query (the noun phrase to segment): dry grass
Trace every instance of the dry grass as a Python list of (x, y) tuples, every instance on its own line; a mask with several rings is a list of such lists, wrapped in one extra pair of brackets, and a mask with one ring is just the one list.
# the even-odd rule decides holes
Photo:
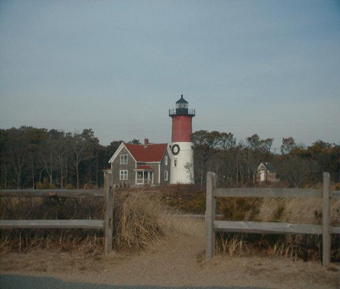
[(248, 242), (245, 240), (243, 235), (226, 234), (222, 233), (219, 233), (216, 235), (217, 239), (216, 248), (218, 252), (221, 252), (228, 255), (229, 257), (238, 256), (242, 256), (249, 253), (250, 251), (248, 246)]
[(189, 236), (194, 237), (201, 238), (205, 236), (205, 223), (204, 218), (196, 218), (184, 217), (170, 212), (162, 215), (161, 220), (162, 225), (165, 229), (165, 233), (168, 234), (178, 233)]
[[(115, 192), (114, 205), (114, 251), (132, 251), (141, 250), (146, 246), (156, 243), (162, 236), (176, 233), (183, 234), (196, 238), (205, 238), (205, 226), (203, 218), (187, 218), (179, 216), (176, 208), (169, 209), (168, 199), (164, 198), (165, 188), (142, 187), (121, 190)], [(320, 224), (322, 220), (322, 201), (315, 199), (291, 199), (225, 198), (219, 202), (219, 210), (227, 220), (281, 222), (313, 224)], [(321, 236), (315, 235), (272, 235), (250, 234), (235, 234), (217, 233), (217, 250), (230, 256), (242, 256), (252, 254), (276, 255), (302, 258), (306, 260), (320, 260), (321, 244)], [(17, 251), (25, 251), (38, 248), (59, 248), (62, 252), (73, 251), (81, 251), (94, 256), (103, 251), (103, 232), (95, 230), (59, 230), (53, 229), (36, 230), (27, 229), (23, 230), (2, 230), (0, 238), (0, 252)], [(1, 198), (0, 219), (103, 219), (103, 198), (72, 199), (55, 198)], [(332, 226), (340, 226), (340, 201), (332, 200)], [(178, 200), (177, 204), (183, 207), (183, 199), (178, 189), (184, 190), (188, 187), (171, 186), (169, 195), (171, 200)], [(338, 260), (340, 255), (339, 242), (339, 236), (332, 235), (332, 261)], [(197, 193), (198, 198), (189, 198), (186, 193), (186, 207), (194, 207), (195, 211), (200, 211), (201, 193)], [(195, 206), (188, 205), (191, 200)], [(189, 187), (193, 192), (197, 189)]]
[(142, 190), (137, 191), (124, 191), (117, 193), (115, 197), (114, 216), (114, 248), (117, 250), (139, 250), (151, 243), (155, 243), (158, 239), (158, 238), (164, 234), (160, 221), (160, 216), (163, 209), (160, 199), (156, 194), (149, 193)]
[[(84, 199), (64, 198), (48, 197), (50, 198), (9, 198), (1, 197), (0, 219), (7, 220), (16, 220), (27, 219), (31, 220), (38, 219), (103, 219), (103, 198), (94, 198), (92, 197)], [(90, 251), (94, 252), (99, 251), (103, 248), (103, 233), (97, 230), (67, 229), (33, 229), (9, 230), (1, 230), (0, 241), (0, 252), (15, 251), (24, 252), (31, 249), (58, 248), (62, 251), (79, 250)]]
[[(276, 221), (293, 223), (300, 224), (322, 224), (322, 199), (314, 199), (310, 198), (296, 199), (268, 198), (263, 200), (259, 208), (259, 212), (257, 216), (261, 221), (268, 222)], [(332, 226), (339, 226), (340, 222), (340, 201), (333, 199), (331, 203)]]
[[(316, 199), (293, 199), (271, 198), (260, 199), (258, 198), (227, 198), (220, 201), (219, 206), (220, 212), (224, 214), (224, 219), (234, 221), (283, 222), (301, 224), (322, 224), (322, 200)], [(255, 251), (263, 254), (302, 258), (304, 260), (320, 260), (321, 256), (322, 237), (318, 235), (304, 235), (300, 234), (294, 235), (278, 235), (219, 233), (217, 240), (217, 249), (221, 252), (233, 256), (241, 256)], [(339, 226), (340, 222), (340, 201), (333, 199), (331, 204), (332, 226)], [(338, 261), (340, 256), (339, 240), (339, 236), (332, 234), (332, 261)]]
[[(161, 201), (155, 194), (146, 192), (145, 190), (128, 190), (116, 192), (114, 202), (114, 249), (118, 251), (127, 250), (140, 250), (146, 245), (155, 242), (163, 233), (160, 223)], [(17, 251), (26, 251), (31, 249), (58, 248), (62, 251), (82, 251), (91, 254), (96, 254), (104, 249), (103, 231), (98, 230), (78, 229), (33, 229), (7, 230), (1, 230), (0, 242), (0, 252)], [(103, 198), (87, 198), (83, 199), (65, 198), (1, 198), (1, 205), (0, 218), (6, 220), (19, 219), (103, 219)]]

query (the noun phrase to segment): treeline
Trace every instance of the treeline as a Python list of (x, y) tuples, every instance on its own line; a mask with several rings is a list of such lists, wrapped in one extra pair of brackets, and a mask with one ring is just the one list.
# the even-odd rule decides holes
[(1, 129), (0, 149), (1, 151), (1, 187), (5, 189), (18, 188), (78, 188), (86, 186), (91, 187), (95, 186), (99, 187), (103, 185), (103, 174), (102, 169), (107, 168), (109, 159), (119, 146), (122, 141), (114, 141), (108, 146), (101, 146), (92, 129), (85, 129), (79, 133), (73, 133), (60, 131), (53, 129), (49, 130), (42, 128), (36, 128), (23, 126), (19, 128)]
[(256, 172), (258, 167), (261, 162), (270, 162), (276, 169), (277, 177), (288, 186), (297, 187), (307, 185), (311, 185), (322, 182), (322, 172), (329, 172), (333, 182), (340, 182), (340, 146), (318, 140), (310, 146), (297, 145), (295, 141), (292, 137), (283, 138), (280, 150), (281, 154), (275, 154), (271, 152), (271, 147), (273, 142), (273, 138), (262, 139), (256, 134), (249, 137), (244, 141), (237, 142), (232, 133), (226, 133), (215, 131), (210, 132), (203, 130), (192, 133), (192, 139), (194, 146), (195, 183), (203, 185), (205, 182), (205, 178), (207, 171), (212, 171), (216, 173), (218, 177), (218, 182), (220, 186), (251, 186), (256, 185)]
[[(23, 126), (19, 128), (0, 129), (1, 173), (1, 185), (2, 189), (21, 188), (64, 188), (99, 187), (103, 185), (103, 169), (109, 166), (108, 161), (123, 141), (113, 141), (107, 146), (100, 145), (92, 129), (85, 129), (81, 132), (72, 133), (56, 130)], [(240, 186), (256, 184), (256, 169), (261, 162), (270, 162), (277, 168), (278, 178), (292, 186), (298, 186), (320, 182), (324, 171), (330, 172), (333, 182), (339, 181), (339, 160), (340, 150), (339, 145), (327, 143), (320, 140), (308, 147), (298, 146), (292, 137), (282, 138), (281, 154), (275, 154), (270, 151), (274, 139), (262, 139), (255, 134), (244, 141), (237, 142), (232, 133), (227, 133), (215, 131), (210, 132), (202, 130), (192, 134), (194, 151), (195, 183), (204, 186), (206, 171), (214, 171), (218, 176), (220, 185), (227, 186)], [(139, 143), (138, 139), (132, 139), (131, 143)]]

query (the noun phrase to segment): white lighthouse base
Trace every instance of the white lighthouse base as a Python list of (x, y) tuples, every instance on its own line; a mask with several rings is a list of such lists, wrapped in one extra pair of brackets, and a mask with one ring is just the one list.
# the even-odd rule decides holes
[(171, 144), (171, 148), (177, 145), (179, 149), (178, 153), (176, 154), (177, 151), (172, 149), (171, 152), (171, 165), (170, 184), (175, 184), (179, 183), (184, 184), (194, 184), (194, 178), (193, 155), (193, 151), (192, 146), (194, 145), (190, 142), (174, 142)]

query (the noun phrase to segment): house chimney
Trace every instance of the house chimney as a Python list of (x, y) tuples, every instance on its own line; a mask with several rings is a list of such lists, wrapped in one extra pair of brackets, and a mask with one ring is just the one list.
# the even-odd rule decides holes
[(149, 139), (145, 138), (144, 141), (144, 148), (145, 146), (146, 148), (149, 143)]

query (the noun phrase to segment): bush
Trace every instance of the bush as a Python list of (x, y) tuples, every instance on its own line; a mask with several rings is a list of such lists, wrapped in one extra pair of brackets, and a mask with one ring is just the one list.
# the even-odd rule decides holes
[(258, 198), (222, 198), (218, 200), (218, 211), (223, 215), (226, 220), (235, 221), (254, 221), (259, 213), (259, 209), (261, 204), (262, 204), (262, 200)]
[(65, 189), (68, 190), (74, 190), (77, 188), (75, 186), (69, 183), (67, 185), (66, 183)]
[(337, 183), (332, 186), (332, 190), (338, 191), (339, 189), (340, 191), (340, 183)]
[(90, 183), (86, 183), (83, 188), (85, 189), (83, 190), (95, 190), (99, 188), (95, 185)]
[(47, 178), (45, 178), (44, 177), (43, 182), (38, 182), (34, 185), (36, 185), (36, 189), (56, 189), (56, 185), (54, 184), (50, 184)]
[(177, 185), (171, 185), (166, 187), (162, 193), (162, 198), (165, 203), (179, 212), (183, 212), (197, 214), (205, 214), (206, 196), (205, 191), (198, 187), (199, 186), (191, 185), (175, 184)]

